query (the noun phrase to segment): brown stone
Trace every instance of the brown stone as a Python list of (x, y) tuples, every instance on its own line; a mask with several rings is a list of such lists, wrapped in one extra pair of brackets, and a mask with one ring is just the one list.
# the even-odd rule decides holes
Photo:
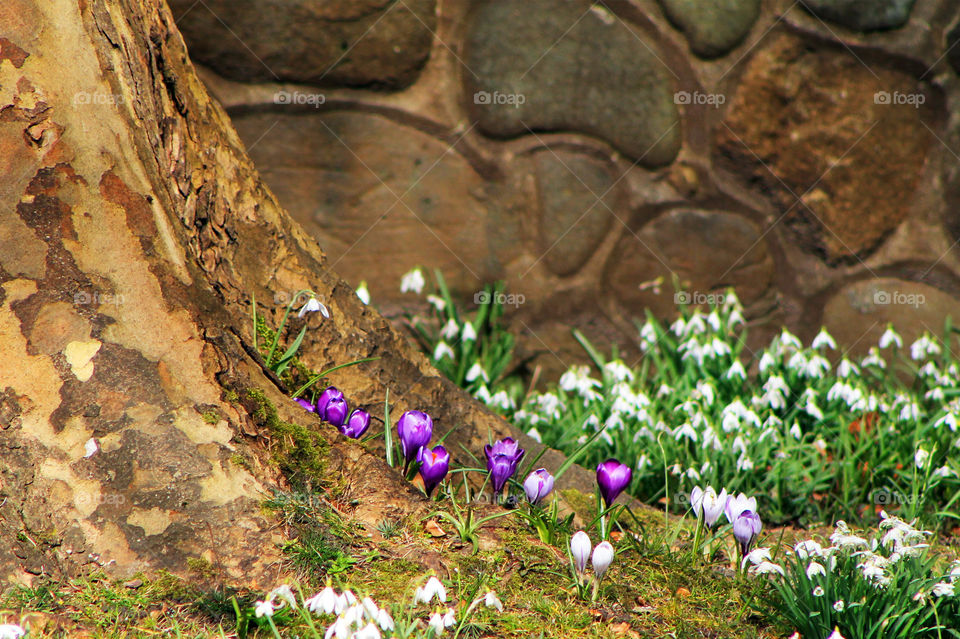
[(540, 210), (540, 247), (544, 261), (552, 271), (560, 275), (570, 275), (588, 260), (609, 230), (617, 211), (616, 192), (612, 176), (604, 165), (583, 155), (557, 151), (543, 151), (535, 155), (535, 167), (537, 179)]
[(208, 65), (226, 77), (243, 81), (287, 81), (331, 85), (404, 87), (413, 81), (428, 58), (436, 24), (434, 0), (409, 0), (402, 2), (387, 0), (347, 0), (331, 2), (324, 0), (208, 0), (198, 3), (193, 0), (171, 0), (170, 5), (193, 59)]
[[(748, 304), (760, 298), (772, 283), (773, 264), (764, 241), (755, 225), (745, 218), (732, 213), (679, 209), (661, 215), (635, 233), (624, 234), (608, 263), (604, 284), (632, 316), (642, 318), (647, 307), (660, 317), (675, 316), (675, 293), (670, 281), (675, 277), (692, 303), (706, 304), (711, 294), (723, 293), (727, 287), (734, 286), (742, 302)], [(663, 278), (658, 293), (653, 287), (641, 285), (657, 278)]]
[(922, 109), (911, 102), (931, 103), (912, 76), (874, 64), (867, 65), (845, 49), (813, 45), (792, 36), (780, 35), (752, 59), (730, 104), (726, 122), (717, 128), (718, 152), (730, 169), (771, 192), (785, 220), (805, 249), (825, 257), (830, 263), (866, 257), (907, 217), (924, 164), (931, 137), (921, 120)]
[(865, 354), (871, 346), (876, 346), (888, 323), (892, 324), (902, 337), (905, 348), (926, 331), (942, 337), (945, 320), (949, 317), (954, 318), (954, 325), (960, 318), (960, 301), (940, 290), (926, 284), (889, 278), (877, 278), (849, 284), (827, 302), (823, 312), (823, 323), (836, 341), (858, 354)]

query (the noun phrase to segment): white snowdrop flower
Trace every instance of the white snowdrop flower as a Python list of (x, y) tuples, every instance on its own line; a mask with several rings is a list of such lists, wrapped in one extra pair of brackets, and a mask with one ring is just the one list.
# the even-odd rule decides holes
[(491, 399), (491, 395), (487, 386), (482, 384), (474, 393), (474, 397), (480, 401), (484, 403), (489, 405)]
[(428, 627), (433, 630), (435, 636), (442, 636), (444, 629), (444, 621), (443, 616), (438, 612), (431, 615), (428, 621)]
[(845, 608), (845, 602), (842, 600), (837, 600), (833, 605), (834, 610), (837, 612), (842, 612)]
[(326, 614), (332, 614), (336, 607), (338, 596), (332, 587), (329, 585), (319, 593), (304, 601), (304, 606), (311, 612), (318, 614), (322, 612)]
[(839, 631), (838, 627), (835, 626), (834, 631), (825, 639), (845, 639)]
[(289, 585), (284, 584), (273, 589), (268, 595), (267, 600), (272, 601), (275, 599), (279, 599), (284, 602), (292, 608), (297, 608), (296, 598)]
[(497, 597), (496, 593), (492, 591), (488, 591), (484, 597), (484, 603), (486, 607), (491, 608), (495, 608), (497, 611), (502, 613), (504, 609), (503, 605), (499, 598)]
[(936, 340), (931, 338), (927, 332), (912, 344), (910, 348), (911, 352), (911, 358), (915, 361), (921, 361), (931, 355), (937, 355), (941, 353), (941, 349)]
[(447, 594), (444, 586), (435, 576), (431, 576), (424, 586), (418, 587), (415, 593), (414, 604), (421, 602), (428, 603), (435, 597), (441, 602), (446, 602), (447, 598)]
[(813, 596), (817, 596), (818, 597), (823, 596), (825, 592), (823, 588), (824, 587), (817, 585), (812, 591)]
[(631, 381), (634, 379), (634, 374), (621, 360), (613, 360), (606, 363), (603, 368), (605, 373), (609, 374), (611, 378), (618, 382)]
[(936, 583), (931, 590), (932, 594), (937, 597), (954, 596), (955, 592), (953, 583), (944, 582)]
[(477, 334), (475, 328), (471, 322), (465, 322), (462, 328), (461, 334), (461, 338), (463, 342), (476, 341), (477, 339)]
[(927, 392), (924, 396), (925, 399), (929, 401), (941, 402), (941, 403), (945, 400), (945, 396), (944, 389), (938, 386), (931, 390)]
[(791, 347), (794, 349), (798, 350), (802, 349), (802, 345), (799, 339), (784, 327), (779, 337), (779, 341), (782, 347)]
[(817, 542), (813, 540), (806, 540), (798, 543), (794, 546), (794, 550), (799, 558), (805, 560), (810, 557), (822, 557), (824, 553), (821, 545)]
[(699, 438), (697, 433), (689, 423), (685, 423), (674, 432), (674, 437), (678, 442), (683, 437), (687, 437), (690, 441), (697, 442)]
[(536, 428), (531, 428), (525, 433), (538, 443), (542, 443), (542, 436)]
[(702, 478), (700, 474), (695, 468), (687, 468), (686, 473), (687, 477), (693, 480), (698, 481)]
[(771, 428), (767, 428), (763, 431), (762, 431), (757, 441), (759, 443), (763, 443), (767, 438), (771, 439), (775, 442), (779, 442), (779, 436), (776, 431)]
[(878, 344), (881, 349), (888, 348), (892, 343), (898, 348), (902, 347), (902, 340), (898, 333), (893, 329), (892, 325), (889, 325), (881, 337)]
[(661, 384), (657, 392), (657, 397), (660, 398), (669, 396), (673, 394), (674, 390), (673, 388), (666, 384)]
[(818, 421), (822, 421), (824, 419), (824, 415), (817, 405), (812, 399), (808, 399), (804, 407), (804, 411), (809, 415)]
[(364, 612), (367, 618), (375, 620), (377, 618), (379, 611), (377, 604), (369, 597), (364, 597), (360, 602)]
[(684, 319), (680, 316), (671, 326), (671, 330), (677, 337), (681, 337), (684, 335), (686, 328), (686, 323)]
[(917, 468), (922, 469), (925, 467), (930, 455), (929, 451), (922, 448), (918, 448), (915, 454), (915, 463)]
[(776, 361), (770, 353), (765, 351), (761, 357), (760, 361), (758, 366), (761, 373), (766, 373), (767, 370), (776, 365)]
[(742, 436), (737, 435), (732, 444), (731, 449), (735, 453), (746, 453), (746, 443)]
[(442, 298), (436, 295), (430, 294), (426, 296), (427, 302), (433, 306), (437, 312), (441, 313), (445, 310), (446, 306), (446, 301)]
[(830, 537), (831, 543), (839, 548), (844, 549), (867, 548), (869, 545), (866, 539), (855, 535), (839, 532), (835, 532)]
[(422, 271), (418, 266), (402, 276), (400, 293), (412, 292), (418, 295), (421, 294), (426, 282)]
[(699, 310), (696, 310), (688, 321), (686, 326), (685, 335), (693, 333), (694, 334), (703, 334), (706, 330), (706, 325), (702, 316)]
[(734, 309), (730, 314), (728, 318), (728, 326), (732, 328), (737, 325), (745, 326), (745, 320), (742, 314), (739, 309)]
[(820, 575), (825, 575), (826, 571), (823, 565), (819, 563), (814, 561), (809, 564), (806, 569), (806, 574), (809, 580), (815, 576)]
[(804, 373), (809, 379), (820, 379), (829, 371), (831, 367), (828, 360), (818, 354), (814, 354), (807, 362)]
[(455, 354), (452, 348), (444, 341), (442, 340), (437, 343), (432, 357), (437, 361), (439, 361), (444, 357), (448, 357), (452, 360), (455, 360)]
[(358, 603), (354, 593), (348, 589), (343, 591), (338, 597), (337, 602), (335, 606), (334, 613), (338, 615), (343, 615), (346, 611), (355, 607)]
[(732, 379), (735, 377), (745, 381), (747, 375), (744, 366), (739, 360), (735, 360), (728, 370), (723, 376), (724, 379)]
[(644, 453), (639, 457), (637, 464), (637, 469), (641, 471), (648, 467), (652, 467), (652, 462), (648, 456)]
[(640, 335), (643, 345), (648, 348), (656, 344), (657, 338), (656, 330), (651, 322), (648, 320), (641, 329)]
[(716, 309), (713, 309), (708, 315), (706, 319), (707, 323), (714, 332), (718, 332), (721, 328), (721, 320), (719, 315)]
[(494, 394), (491, 398), (488, 404), (504, 410), (511, 410), (515, 407), (515, 403), (505, 390), (501, 390)]
[(712, 406), (715, 399), (715, 391), (712, 385), (699, 379), (696, 389), (698, 393), (704, 400), (708, 406)]
[(958, 421), (956, 415), (952, 412), (948, 412), (934, 423), (934, 427), (939, 427), (945, 425), (953, 432), (957, 431), (957, 427)]
[(468, 370), (464, 379), (469, 383), (482, 378), (485, 382), (489, 382), (488, 376), (479, 362), (475, 362)]
[(825, 327), (822, 327), (820, 331), (814, 339), (812, 343), (812, 348), (816, 350), (823, 348), (834, 350), (838, 349), (836, 343), (827, 331)]
[(450, 318), (445, 324), (440, 331), (440, 333), (444, 340), (453, 341), (460, 334), (460, 326), (454, 318)]
[(778, 564), (767, 561), (763, 561), (750, 569), (751, 573), (756, 575), (769, 574), (775, 574), (784, 575), (784, 569)]
[(876, 347), (871, 347), (868, 352), (868, 355), (861, 362), (862, 367), (870, 366), (874, 366), (880, 369), (886, 369), (886, 362), (880, 354)]
[(841, 378), (846, 378), (852, 376), (857, 376), (860, 372), (858, 367), (846, 358), (843, 358), (837, 369), (837, 376)]
[(732, 350), (730, 346), (727, 342), (715, 337), (710, 342), (712, 351), (715, 357), (724, 357), (732, 354)]
[(805, 355), (802, 351), (797, 351), (787, 360), (787, 368), (798, 373), (802, 373), (805, 371), (807, 364), (807, 359)]
[(2, 624), (0, 627), (0, 639), (19, 639), (25, 635), (26, 631), (21, 626), (14, 624)]
[(678, 350), (683, 353), (681, 360), (686, 361), (693, 358), (701, 367), (705, 360), (707, 354), (703, 346), (693, 338), (681, 344)]
[(791, 435), (794, 439), (799, 440), (802, 438), (802, 432), (798, 424), (799, 423), (794, 422), (789, 431)]
[(737, 465), (737, 469), (744, 472), (752, 470), (754, 467), (754, 462), (744, 454), (738, 458)]
[(669, 471), (671, 475), (677, 476), (683, 474), (683, 468), (678, 462), (670, 467)]
[(315, 312), (319, 311), (324, 318), (329, 318), (330, 316), (327, 307), (320, 302), (315, 297), (311, 297), (300, 309), (298, 313), (298, 318), (302, 319), (308, 312)]
[(445, 628), (453, 627), (456, 623), (454, 609), (448, 608), (446, 613), (443, 616), (443, 624)]
[(386, 632), (393, 631), (395, 628), (394, 620), (390, 614), (386, 609), (379, 608), (376, 621), (382, 630)]
[(91, 437), (86, 441), (84, 448), (85, 451), (84, 458), (88, 458), (91, 457), (98, 452), (99, 448), (98, 443), (96, 439)]
[(920, 409), (918, 405), (915, 402), (911, 401), (903, 405), (899, 414), (899, 419), (902, 421), (915, 421), (919, 419)]
[(272, 600), (265, 600), (263, 601), (259, 600), (255, 602), (255, 616), (258, 618), (265, 616), (270, 617), (274, 614), (275, 606)]
[(938, 477), (945, 478), (956, 476), (956, 474), (949, 466), (945, 465), (938, 468), (933, 471), (933, 475)]
[(739, 429), (740, 425), (740, 421), (736, 414), (732, 413), (723, 414), (721, 426), (723, 431), (727, 433), (732, 432)]
[(762, 562), (771, 560), (770, 549), (765, 547), (758, 547), (749, 552), (743, 559), (742, 565), (746, 565), (747, 562), (756, 565), (762, 563)]
[(360, 282), (360, 284), (355, 291), (356, 294), (363, 304), (369, 305), (371, 299), (367, 284), (365, 280)]
[(702, 448), (705, 450), (711, 448), (715, 451), (719, 451), (723, 449), (723, 444), (722, 442), (712, 428), (708, 428), (703, 431), (703, 437)]
[(381, 639), (382, 635), (377, 627), (373, 622), (369, 622), (366, 626), (359, 630), (351, 636), (351, 639)]

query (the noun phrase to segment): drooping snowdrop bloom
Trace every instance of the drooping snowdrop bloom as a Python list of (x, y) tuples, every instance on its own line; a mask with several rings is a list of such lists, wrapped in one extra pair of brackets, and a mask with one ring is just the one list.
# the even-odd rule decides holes
[(940, 354), (941, 350), (939, 346), (935, 340), (931, 339), (928, 333), (925, 333), (913, 343), (910, 348), (910, 355), (912, 360), (919, 361), (926, 359), (930, 355), (936, 355)]
[(304, 601), (304, 606), (311, 612), (318, 615), (322, 612), (326, 614), (332, 614), (336, 607), (338, 597), (334, 589), (328, 584), (321, 592)]
[(442, 313), (446, 307), (446, 301), (442, 298), (432, 294), (426, 296), (427, 302), (433, 306), (438, 313)]
[(845, 602), (842, 600), (837, 600), (833, 605), (834, 610), (837, 612), (842, 612), (845, 608)]
[(454, 341), (460, 333), (460, 326), (454, 318), (450, 318), (440, 330), (440, 334), (443, 339), (447, 341)]
[(946, 582), (937, 582), (931, 590), (932, 594), (937, 597), (951, 596), (951, 597), (955, 595), (955, 587), (954, 583)]
[(20, 625), (12, 624), (2, 624), (0, 627), (0, 639), (19, 639), (27, 633)]
[(369, 305), (371, 299), (369, 291), (367, 286), (367, 282), (365, 280), (360, 283), (355, 292), (357, 296), (365, 305)]
[(888, 324), (887, 328), (881, 337), (878, 344), (881, 349), (889, 348), (888, 347), (894, 344), (897, 348), (901, 348), (903, 344), (901, 338), (897, 332), (893, 329), (892, 325)]
[(483, 379), (484, 382), (489, 382), (489, 378), (479, 362), (475, 362), (468, 370), (464, 379), (468, 382), (472, 382), (478, 379)]
[(738, 378), (741, 380), (745, 380), (747, 376), (746, 371), (742, 363), (738, 360), (734, 360), (733, 364), (730, 367), (724, 374), (722, 379), (729, 379)]
[(297, 602), (294, 594), (290, 586), (286, 584), (277, 587), (269, 593), (267, 599), (270, 600), (278, 599), (293, 608), (297, 608)]
[(841, 378), (845, 378), (853, 376), (855, 377), (859, 375), (860, 371), (858, 367), (846, 358), (843, 358), (837, 368), (837, 376)]
[(489, 608), (493, 608), (502, 613), (504, 609), (504, 607), (501, 601), (498, 597), (494, 591), (488, 591), (484, 597), (484, 602), (485, 606)]
[(455, 353), (448, 343), (442, 340), (440, 340), (436, 345), (433, 354), (433, 359), (439, 362), (439, 361), (445, 357), (449, 357), (452, 361), (456, 359)]
[(776, 361), (770, 353), (765, 350), (759, 362), (758, 367), (761, 374), (765, 374), (767, 370), (776, 365)]
[(678, 442), (685, 437), (694, 443), (698, 441), (698, 432), (693, 428), (689, 422), (685, 422), (682, 426), (678, 427), (673, 433), (674, 437)]
[(880, 369), (886, 369), (886, 362), (880, 354), (877, 347), (871, 347), (868, 352), (867, 356), (861, 360), (861, 364), (863, 367), (874, 366)]
[(603, 365), (604, 372), (617, 382), (631, 381), (634, 379), (634, 375), (630, 368), (625, 365), (621, 360), (612, 360)]
[(779, 342), (782, 354), (787, 347), (797, 350), (802, 349), (802, 345), (799, 339), (784, 327), (779, 337)]
[(576, 570), (581, 574), (585, 571), (591, 552), (592, 544), (588, 535), (583, 531), (579, 531), (571, 537), (570, 548)]
[(412, 292), (418, 295), (420, 295), (426, 282), (422, 271), (418, 266), (404, 274), (401, 280), (401, 293)]
[(300, 309), (298, 313), (298, 318), (302, 319), (307, 313), (319, 311), (324, 318), (329, 318), (330, 316), (329, 312), (326, 306), (313, 297), (311, 297)]
[(929, 460), (930, 455), (929, 451), (926, 450), (922, 448), (918, 448), (915, 454), (915, 464), (918, 469), (923, 469), (926, 465), (928, 458)]
[(809, 580), (818, 575), (825, 575), (826, 571), (823, 565), (819, 563), (814, 561), (809, 564), (806, 569), (806, 574)]
[(822, 557), (824, 552), (822, 546), (817, 542), (813, 540), (805, 540), (795, 544), (794, 549), (797, 555), (800, 559), (805, 560), (809, 557)]
[(461, 333), (461, 340), (464, 342), (477, 341), (477, 334), (475, 328), (471, 322), (465, 322), (462, 328)]
[(832, 350), (837, 350), (837, 344), (827, 331), (825, 327), (822, 327), (820, 331), (814, 339), (812, 343), (812, 348), (818, 350), (822, 348), (826, 348)]
[(426, 583), (415, 591), (414, 605), (421, 602), (427, 604), (435, 597), (441, 602), (447, 602), (447, 594), (444, 586), (435, 576), (431, 576)]
[(275, 609), (275, 605), (273, 601), (268, 599), (269, 600), (259, 600), (255, 602), (255, 616), (258, 618), (265, 616), (270, 617), (274, 614)]
[(778, 564), (768, 561), (763, 561), (749, 569), (751, 573), (756, 575), (771, 574), (778, 574), (782, 576), (785, 574), (784, 569)]
[(750, 563), (757, 565), (765, 561), (771, 561), (770, 549), (766, 547), (752, 549), (743, 559), (743, 564)]

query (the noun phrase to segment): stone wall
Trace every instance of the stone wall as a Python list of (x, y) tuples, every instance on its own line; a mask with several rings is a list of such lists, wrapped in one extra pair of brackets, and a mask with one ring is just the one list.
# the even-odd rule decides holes
[(226, 105), (250, 154), (284, 206), (320, 241), (335, 269), (355, 285), (364, 279), (381, 308), (405, 301), (398, 289), (400, 275), (415, 265), (440, 268), (466, 302), (483, 282), (502, 279), (525, 300), (510, 316), (523, 337), (520, 352), (551, 368), (567, 365), (578, 352), (568, 333), (572, 325), (635, 356), (633, 317), (673, 314), (675, 278), (695, 303), (734, 286), (748, 310), (753, 340), (760, 341), (783, 322), (808, 340), (824, 323), (845, 346), (863, 352), (891, 320), (908, 335), (941, 330), (947, 314), (960, 321), (960, 109), (960, 6), (953, 0), (612, 0), (594, 3), (584, 0), (272, 0), (169, 0), (193, 57), (214, 94)]

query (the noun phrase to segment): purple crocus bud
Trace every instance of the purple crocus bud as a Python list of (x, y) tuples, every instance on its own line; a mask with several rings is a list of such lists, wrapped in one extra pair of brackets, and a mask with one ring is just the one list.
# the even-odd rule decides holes
[(309, 412), (314, 413), (316, 410), (315, 405), (311, 402), (307, 400), (300, 398), (295, 398), (295, 402), (299, 404), (302, 407)]
[(322, 411), (317, 412), (323, 420), (339, 428), (343, 426), (349, 413), (349, 408), (347, 402), (342, 396), (334, 397), (329, 400)]
[(365, 433), (369, 426), (370, 416), (368, 412), (360, 409), (356, 409), (350, 415), (344, 424), (339, 427), (340, 432), (346, 436), (354, 439), (358, 439)]
[(551, 492), (554, 486), (555, 479), (545, 468), (539, 468), (529, 474), (523, 485), (528, 500), (531, 504), (536, 505)]
[(601, 494), (608, 509), (612, 505), (621, 492), (629, 485), (632, 479), (632, 472), (629, 466), (621, 463), (615, 459), (608, 459), (597, 466), (597, 480)]
[(323, 391), (317, 399), (316, 406), (316, 411), (322, 418), (324, 410), (331, 399), (338, 398), (343, 399), (343, 393), (333, 386), (329, 386)]
[(740, 545), (743, 555), (746, 556), (753, 541), (762, 529), (762, 523), (758, 515), (754, 512), (750, 510), (743, 510), (733, 523), (733, 531), (735, 538)]
[(397, 424), (398, 435), (405, 460), (405, 466), (415, 459), (420, 448), (428, 444), (432, 435), (433, 423), (429, 415), (422, 411), (412, 410), (402, 414)]
[(585, 570), (590, 557), (592, 545), (588, 535), (584, 531), (580, 531), (571, 536), (570, 548), (577, 571), (582, 574)]
[(502, 454), (495, 454), (493, 458), (488, 460), (488, 468), (493, 485), (495, 495), (500, 495), (506, 483), (515, 472), (516, 466), (513, 460), (508, 455)]
[(420, 465), (419, 472), (424, 483), (424, 487), (428, 498), (434, 489), (445, 477), (449, 469), (450, 456), (448, 452), (441, 444), (431, 449), (425, 446), (420, 448), (416, 458)]

